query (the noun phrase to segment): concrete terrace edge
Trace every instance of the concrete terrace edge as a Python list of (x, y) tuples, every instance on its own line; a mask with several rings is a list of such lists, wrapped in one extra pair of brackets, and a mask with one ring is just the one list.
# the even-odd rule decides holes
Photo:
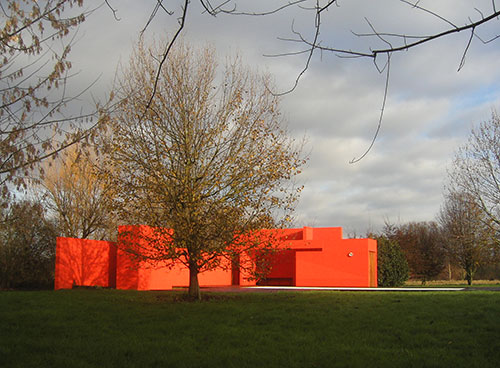
[(463, 291), (467, 289), (461, 287), (447, 288), (419, 288), (415, 287), (409, 288), (388, 288), (380, 287), (374, 288), (352, 287), (305, 287), (283, 286), (252, 286), (250, 287), (242, 287), (242, 289), (265, 290), (277, 290), (300, 291), (302, 290), (307, 291), (309, 290), (314, 291), (323, 291), (321, 290), (330, 291), (374, 291), (372, 292), (381, 291), (392, 291), (397, 292), (402, 291), (409, 292), (413, 291), (417, 292), (453, 291)]

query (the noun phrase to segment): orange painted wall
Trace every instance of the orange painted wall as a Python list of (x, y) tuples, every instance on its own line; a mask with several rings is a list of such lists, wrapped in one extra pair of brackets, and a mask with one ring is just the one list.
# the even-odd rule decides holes
[(56, 241), (55, 283), (55, 289), (70, 288), (74, 286), (92, 286), (115, 287), (116, 249), (115, 243), (104, 241), (58, 237)]
[[(273, 257), (273, 267), (267, 278), (259, 283), (266, 285), (323, 286), (356, 287), (377, 287), (376, 263), (377, 245), (374, 239), (342, 239), (342, 228), (316, 228), (306, 227), (302, 229), (265, 230), (269, 232), (279, 231), (280, 246), (284, 249)], [(119, 247), (110, 242), (64, 238), (57, 238), (55, 289), (70, 288), (74, 285), (115, 287), (119, 289), (154, 290), (164, 290), (176, 287), (186, 287), (189, 283), (189, 270), (181, 264), (168, 267), (166, 262), (155, 266), (140, 264), (122, 249), (123, 243)], [(254, 280), (248, 280), (248, 275), (226, 265), (225, 269), (218, 269), (198, 274), (200, 286), (228, 286), (235, 283), (244, 286), (256, 285)], [(131, 244), (143, 242), (152, 233), (152, 229), (146, 226), (119, 226), (119, 242), (127, 241)], [(247, 262), (252, 260), (249, 255), (243, 254), (240, 259)]]
[(297, 251), (296, 286), (328, 286), (351, 287), (370, 287), (369, 266), (369, 256), (368, 247), (371, 240), (367, 239), (343, 239), (334, 246), (326, 246), (324, 241), (317, 241), (317, 245), (323, 250), (320, 252), (315, 252)]
[[(187, 268), (180, 263), (173, 265), (167, 262), (156, 264), (158, 265), (142, 264), (139, 268), (137, 263), (129, 254), (118, 247), (116, 274), (117, 275), (116, 288), (121, 289), (154, 290), (160, 290), (171, 289), (174, 287), (187, 287), (189, 284), (189, 272)], [(147, 239), (155, 236), (154, 232), (147, 226), (140, 225), (138, 226), (120, 226), (118, 230), (119, 234), (119, 242), (136, 243), (144, 244)], [(214, 286), (222, 286), (231, 285), (231, 270), (228, 264), (225, 269), (217, 269), (200, 273), (198, 277), (199, 283), (201, 287)]]
[(342, 228), (314, 228), (306, 227), (300, 230), (294, 229), (286, 230), (283, 238), (283, 247), (289, 248), (288, 252), (294, 252), (294, 255), (284, 253), (276, 258), (276, 265), (268, 276), (267, 284), (284, 284), (287, 277), (294, 280), (292, 285), (299, 286), (328, 286), (351, 287), (365, 287), (376, 286), (376, 264), (374, 265), (375, 273), (375, 280), (371, 274), (369, 251), (377, 253), (376, 241), (371, 239), (342, 239)]
[[(144, 265), (138, 267), (128, 254), (118, 249), (117, 265), (116, 272), (117, 277), (116, 288), (121, 289), (150, 290), (167, 290), (176, 287), (187, 287), (189, 284), (189, 270), (181, 264), (173, 266), (166, 266), (162, 263), (155, 266), (149, 265)], [(231, 285), (231, 269), (226, 270), (218, 269), (216, 270), (203, 272), (198, 275), (199, 283), (201, 287), (216, 286), (226, 286)]]
[(272, 266), (269, 274), (267, 275), (266, 279), (259, 282), (259, 285), (276, 285), (291, 286), (295, 285), (296, 281), (296, 251), (291, 249), (281, 251), (272, 257)]

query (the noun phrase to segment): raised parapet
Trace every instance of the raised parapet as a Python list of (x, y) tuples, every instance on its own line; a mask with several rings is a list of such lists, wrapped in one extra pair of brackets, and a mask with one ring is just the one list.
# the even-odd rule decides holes
[(304, 227), (303, 230), (303, 240), (313, 240), (313, 228), (309, 227)]

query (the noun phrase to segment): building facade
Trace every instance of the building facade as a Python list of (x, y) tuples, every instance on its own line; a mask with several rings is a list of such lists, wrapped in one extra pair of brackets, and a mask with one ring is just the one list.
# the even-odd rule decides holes
[[(233, 264), (228, 264), (221, 268), (199, 274), (199, 283), (201, 287), (273, 285), (341, 287), (377, 287), (377, 242), (372, 239), (343, 239), (341, 227), (319, 228), (305, 227), (300, 229), (266, 230), (276, 233), (279, 251), (275, 253), (270, 261), (272, 266), (266, 277), (260, 280), (249, 280), (249, 276), (241, 269)], [(58, 238), (56, 252), (55, 289), (64, 289), (76, 286), (96, 286), (123, 289), (150, 290), (167, 290), (177, 287), (187, 287), (189, 283), (189, 270), (181, 264), (170, 266), (159, 264), (154, 267), (143, 265), (123, 249), (120, 243), (72, 238)], [(118, 230), (120, 240), (125, 233), (129, 241), (141, 242), (148, 237), (142, 236), (152, 230), (146, 226), (121, 226)]]

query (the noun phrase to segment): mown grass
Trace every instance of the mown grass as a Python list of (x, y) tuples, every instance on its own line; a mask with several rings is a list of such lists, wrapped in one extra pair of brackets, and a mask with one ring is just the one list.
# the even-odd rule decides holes
[(184, 302), (179, 292), (148, 292), (105, 290), (69, 290), (53, 292), (0, 292), (0, 367), (424, 367), (497, 367), (500, 360), (500, 292), (406, 292), (295, 292), (224, 294), (205, 294), (212, 298), (203, 302)]

